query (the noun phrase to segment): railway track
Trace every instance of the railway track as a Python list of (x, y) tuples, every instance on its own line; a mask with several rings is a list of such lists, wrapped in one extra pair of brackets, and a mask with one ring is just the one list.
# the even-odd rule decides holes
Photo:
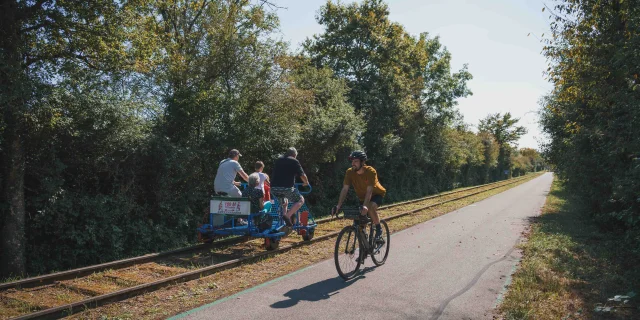
[[(295, 236), (282, 239), (280, 249), (273, 251), (264, 251), (261, 240), (254, 240), (243, 237), (230, 238), (209, 244), (203, 244), (161, 253), (152, 254), (36, 277), (0, 284), (0, 319), (42, 319), (59, 318), (84, 310), (124, 299), (178, 283), (192, 280), (243, 264), (335, 237), (344, 224), (335, 218), (326, 218), (315, 221), (319, 224), (314, 237), (311, 241), (303, 241)], [(440, 194), (393, 204), (381, 207), (380, 216), (387, 221), (395, 219), (450, 202), (462, 199), (529, 179), (531, 175), (520, 178), (461, 189)]]

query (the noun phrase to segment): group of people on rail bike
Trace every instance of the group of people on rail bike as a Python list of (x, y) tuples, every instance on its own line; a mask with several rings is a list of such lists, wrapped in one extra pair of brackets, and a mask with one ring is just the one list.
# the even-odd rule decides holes
[[(297, 159), (297, 150), (291, 146), (286, 153), (275, 161), (271, 179), (263, 172), (264, 164), (258, 160), (255, 167), (256, 171), (249, 176), (244, 172), (238, 161), (241, 155), (238, 150), (232, 149), (229, 153), (228, 158), (220, 162), (214, 183), (214, 189), (217, 194), (233, 197), (248, 197), (251, 202), (251, 212), (258, 212), (264, 209), (265, 200), (269, 200), (271, 195), (276, 196), (282, 207), (281, 212), (287, 233), (291, 231), (292, 217), (304, 204), (304, 198), (297, 190), (295, 186), (295, 180), (298, 176), (305, 186), (309, 185), (308, 179), (300, 163)], [(366, 165), (367, 157), (366, 153), (362, 151), (355, 151), (350, 154), (351, 167), (346, 171), (338, 203), (333, 209), (331, 213), (338, 213), (352, 185), (360, 202), (362, 213), (368, 213), (375, 225), (375, 237), (380, 238), (382, 231), (377, 209), (382, 205), (386, 190), (379, 182), (376, 170), (370, 166)], [(238, 187), (240, 183), (235, 181), (237, 174), (248, 183), (248, 187), (241, 193)], [(294, 204), (287, 210), (289, 201)]]

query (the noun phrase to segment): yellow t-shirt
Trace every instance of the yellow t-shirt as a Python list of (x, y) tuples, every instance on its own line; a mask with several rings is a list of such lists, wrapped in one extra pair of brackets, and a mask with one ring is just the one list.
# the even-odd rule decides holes
[(365, 197), (366, 191), (368, 186), (373, 186), (373, 190), (372, 195), (379, 195), (384, 197), (386, 193), (386, 189), (379, 183), (376, 171), (372, 166), (363, 166), (364, 171), (363, 174), (359, 174), (350, 167), (346, 172), (343, 184), (346, 185), (351, 185), (353, 186), (358, 197), (363, 202)]

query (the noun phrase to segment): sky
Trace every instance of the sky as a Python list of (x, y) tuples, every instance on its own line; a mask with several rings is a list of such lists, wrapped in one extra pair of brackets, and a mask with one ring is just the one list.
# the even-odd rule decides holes
[[(549, 32), (549, 14), (541, 11), (544, 6), (543, 0), (387, 0), (392, 21), (402, 24), (409, 33), (416, 36), (423, 32), (440, 37), (440, 42), (452, 53), (452, 70), (457, 71), (466, 63), (474, 78), (467, 84), (474, 95), (459, 100), (458, 107), (464, 117), (464, 121), (474, 127), (489, 114), (510, 112), (515, 117), (521, 119), (519, 123), (528, 129), (528, 133), (519, 140), (519, 147), (538, 148), (543, 137), (538, 124), (539, 99), (553, 88), (542, 76), (547, 67), (546, 59), (541, 53), (542, 45), (538, 39), (545, 33)], [(327, 0), (272, 0), (279, 6), (278, 13), (281, 22), (280, 37), (289, 43), (292, 50), (298, 50), (304, 40), (322, 32), (322, 28), (315, 20), (318, 10)]]

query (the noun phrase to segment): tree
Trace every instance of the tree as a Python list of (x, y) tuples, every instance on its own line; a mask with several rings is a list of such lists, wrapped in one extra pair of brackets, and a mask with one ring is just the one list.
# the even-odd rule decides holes
[(543, 160), (541, 156), (536, 149), (528, 148), (522, 148), (516, 153), (512, 154), (512, 158), (511, 160), (512, 166), (512, 170), (515, 176), (519, 176), (527, 173), (528, 172), (536, 172), (544, 166)]
[(447, 153), (448, 158), (446, 163), (450, 171), (454, 176), (453, 180), (460, 183), (465, 186), (475, 184), (481, 182), (481, 175), (475, 169), (481, 169), (485, 160), (485, 147), (482, 142), (481, 138), (464, 126), (459, 127), (445, 130), (445, 137), (447, 144)]
[[(437, 37), (433, 38), (423, 32), (417, 37), (410, 35), (401, 25), (389, 20), (389, 8), (382, 0), (368, 0), (361, 3), (346, 4), (327, 2), (320, 10), (316, 20), (325, 28), (323, 32), (304, 42), (304, 53), (318, 67), (325, 66), (333, 70), (335, 76), (344, 80), (349, 88), (349, 102), (365, 119), (365, 129), (358, 139), (381, 174), (381, 179), (389, 181), (390, 199), (396, 193), (409, 196), (420, 190), (437, 190), (452, 185), (446, 173), (446, 144), (443, 131), (456, 119), (456, 99), (471, 94), (465, 83), (472, 77), (465, 67), (457, 72), (452, 72), (450, 65), (451, 54), (441, 45)], [(401, 152), (412, 165), (408, 167), (395, 159)], [(429, 179), (418, 179), (419, 186), (409, 182), (410, 177), (422, 177), (428, 175)]]
[(333, 77), (333, 71), (328, 68), (317, 68), (306, 59), (302, 57), (292, 57), (281, 62), (281, 66), (289, 71), (286, 78), (297, 107), (304, 111), (300, 117), (300, 137), (297, 143), (300, 147), (300, 159), (312, 170), (321, 163), (332, 162), (336, 160), (335, 156), (344, 148), (353, 148), (357, 139), (357, 135), (362, 132), (364, 124), (362, 119), (348, 102), (348, 89), (344, 80)]
[(424, 55), (412, 55), (415, 51), (415, 40), (399, 25), (388, 20), (389, 11), (386, 4), (377, 0), (369, 0), (359, 4), (342, 5), (329, 2), (321, 8), (317, 20), (325, 29), (324, 33), (315, 36), (304, 43), (305, 51), (318, 66), (327, 66), (333, 70), (338, 77), (345, 79), (350, 89), (350, 102), (356, 109), (364, 114), (367, 125), (363, 138), (364, 146), (374, 160), (384, 151), (392, 146), (385, 145), (385, 141), (389, 142), (395, 140), (384, 137), (398, 136), (410, 115), (418, 111), (418, 102), (423, 86), (419, 74), (413, 73), (422, 69), (414, 67)]
[(527, 132), (526, 128), (522, 126), (515, 126), (519, 122), (519, 118), (512, 118), (511, 114), (508, 112), (503, 115), (499, 113), (489, 115), (485, 118), (480, 120), (478, 128), (480, 132), (485, 132), (491, 134), (495, 139), (499, 145), (499, 152), (497, 170), (495, 177), (498, 179), (505, 178), (504, 171), (509, 170), (511, 166), (511, 154), (518, 139)]
[(264, 116), (263, 110), (276, 89), (282, 74), (275, 63), (278, 57), (286, 55), (286, 47), (284, 43), (269, 38), (278, 26), (277, 15), (267, 9), (264, 1), (253, 2), (248, 0), (210, 1), (187, 1), (163, 0), (149, 3), (141, 32), (152, 38), (154, 58), (148, 74), (158, 89), (156, 93), (165, 106), (162, 119), (163, 130), (172, 141), (183, 146), (221, 145), (217, 152), (224, 154), (232, 139), (242, 136), (239, 140), (249, 138), (242, 126), (245, 120)]
[(519, 150), (519, 154), (522, 156), (527, 158), (529, 163), (532, 165), (531, 171), (536, 172), (539, 170), (541, 170), (544, 165), (544, 162), (542, 157), (539, 152), (535, 149), (531, 148), (523, 148)]
[(481, 140), (484, 147), (484, 158), (482, 178), (482, 183), (489, 183), (491, 180), (491, 174), (496, 168), (498, 163), (499, 153), (500, 146), (493, 135), (487, 132), (479, 132), (477, 135)]
[[(550, 141), (543, 149), (545, 155), (555, 167), (559, 175), (566, 179), (568, 188), (590, 206), (590, 211), (606, 226), (613, 229), (631, 229), (640, 227), (640, 203), (636, 197), (640, 192), (640, 167), (635, 159), (640, 152), (640, 112), (637, 106), (640, 102), (640, 63), (640, 51), (637, 44), (640, 39), (640, 1), (635, 0), (591, 1), (566, 0), (557, 2), (550, 10), (552, 37), (543, 40), (544, 45), (543, 51), (549, 62), (548, 77), (555, 87), (541, 102), (541, 124)], [(640, 232), (635, 231), (636, 238)]]
[(131, 17), (133, 3), (122, 4), (118, 1), (103, 0), (86, 2), (59, 2), (50, 0), (24, 1), (4, 0), (0, 3), (0, 88), (0, 104), (3, 118), (2, 147), (2, 197), (7, 206), (2, 208), (4, 219), (2, 230), (2, 275), (20, 275), (25, 273), (24, 250), (25, 201), (24, 196), (25, 153), (24, 146), (28, 131), (26, 120), (36, 107), (34, 100), (41, 89), (40, 85), (52, 81), (60, 67), (68, 62), (82, 63), (91, 68), (100, 69), (114, 69), (125, 61), (129, 53), (123, 39), (125, 28)]

